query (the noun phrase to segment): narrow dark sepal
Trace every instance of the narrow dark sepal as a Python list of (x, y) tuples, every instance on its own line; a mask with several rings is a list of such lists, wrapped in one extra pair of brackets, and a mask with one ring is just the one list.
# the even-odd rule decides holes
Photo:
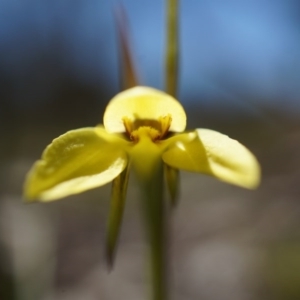
[(127, 189), (129, 176), (129, 167), (127, 166), (123, 172), (116, 178), (114, 180), (112, 184), (112, 188), (110, 206), (110, 210), (107, 225), (106, 243), (105, 256), (109, 269), (113, 268), (114, 259), (115, 261), (116, 249), (117, 243), (121, 227), (124, 210), (125, 206)]
[(171, 203), (172, 207), (176, 207), (178, 203), (179, 198), (180, 182), (180, 175), (179, 170), (165, 164), (164, 168), (165, 178), (170, 196)]
[(120, 59), (121, 67), (120, 65), (121, 73), (121, 89), (127, 89), (138, 85), (139, 83), (138, 76), (137, 76), (132, 53), (130, 45), (129, 33), (127, 15), (125, 9), (120, 3), (115, 10), (115, 15), (118, 34), (119, 38)]

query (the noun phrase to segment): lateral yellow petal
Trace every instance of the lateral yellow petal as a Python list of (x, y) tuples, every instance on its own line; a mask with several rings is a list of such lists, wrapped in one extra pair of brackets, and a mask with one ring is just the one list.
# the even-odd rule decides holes
[[(187, 137), (182, 136), (183, 141), (176, 141), (163, 155), (163, 161), (173, 167), (188, 171), (204, 173), (215, 177), (223, 181), (247, 188), (252, 189), (256, 188), (260, 181), (260, 167), (254, 155), (245, 147), (237, 141), (232, 139), (227, 136), (215, 131), (207, 129), (196, 129), (194, 138), (188, 141)], [(186, 134), (191, 137), (191, 133)]]
[(180, 103), (173, 97), (161, 91), (147, 87), (139, 86), (124, 91), (116, 95), (109, 103), (104, 114), (104, 126), (107, 131), (112, 132), (124, 132), (125, 128), (123, 122), (123, 118), (125, 117), (133, 121), (138, 120), (157, 120), (161, 117), (171, 115), (172, 121), (169, 130), (175, 132), (182, 132), (186, 126), (186, 115), (184, 110)]
[(43, 201), (49, 201), (58, 199), (106, 184), (111, 181), (123, 171), (127, 163), (127, 156), (120, 146), (123, 143), (119, 137), (107, 134), (103, 128), (97, 127), (93, 128), (86, 128), (70, 131), (54, 140), (45, 150), (42, 156), (42, 159), (36, 162), (28, 173), (24, 188), (24, 195), (29, 200), (37, 199)]

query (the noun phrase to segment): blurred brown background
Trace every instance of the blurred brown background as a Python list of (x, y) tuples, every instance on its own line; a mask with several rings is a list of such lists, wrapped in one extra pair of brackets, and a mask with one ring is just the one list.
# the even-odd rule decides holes
[[(239, 140), (257, 156), (263, 171), (262, 183), (257, 191), (247, 191), (198, 174), (182, 173), (180, 204), (170, 218), (171, 239), (170, 248), (172, 294), (174, 300), (223, 300), (300, 299), (300, 156), (300, 101), (300, 29), (299, 2), (290, 0), (232, 1), (182, 1), (180, 31), (182, 54), (180, 64), (180, 98), (187, 111), (189, 128), (202, 127), (212, 128)], [(110, 98), (118, 92), (118, 47), (115, 24), (113, 16), (114, 2), (98, 0), (56, 1), (16, 1), (0, 0), (0, 138), (0, 300), (83, 300), (146, 299), (148, 289), (146, 271), (146, 246), (140, 214), (139, 194), (134, 179), (130, 183), (128, 200), (116, 263), (113, 272), (108, 272), (103, 253), (103, 245), (110, 190), (108, 186), (52, 203), (26, 205), (22, 203), (22, 186), (26, 172), (53, 138), (69, 130), (101, 123), (104, 109)], [(164, 10), (163, 1), (147, 1), (143, 2), (124, 0), (130, 21), (133, 47), (142, 84), (163, 88)]]

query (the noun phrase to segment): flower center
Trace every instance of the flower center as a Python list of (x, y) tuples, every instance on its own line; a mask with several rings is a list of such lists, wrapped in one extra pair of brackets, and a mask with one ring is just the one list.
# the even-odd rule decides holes
[(146, 134), (150, 137), (152, 141), (155, 141), (163, 139), (166, 135), (167, 134), (171, 124), (172, 120), (171, 114), (166, 116), (160, 117), (159, 116), (158, 120), (142, 120), (138, 119), (133, 121), (127, 117), (123, 117), (123, 122), (126, 132), (130, 139), (137, 142), (140, 139), (141, 135), (145, 135)]

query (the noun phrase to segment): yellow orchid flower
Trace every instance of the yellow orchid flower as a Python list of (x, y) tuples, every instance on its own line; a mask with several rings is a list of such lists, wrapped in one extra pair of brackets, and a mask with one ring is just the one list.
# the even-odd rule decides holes
[(186, 125), (186, 114), (180, 103), (171, 96), (161, 91), (147, 87), (138, 86), (124, 91), (116, 95), (109, 103), (104, 114), (104, 126), (99, 126), (92, 128), (84, 128), (70, 131), (53, 140), (43, 153), (42, 159), (36, 162), (27, 176), (25, 187), (25, 197), (29, 200), (50, 201), (58, 199), (104, 185), (114, 180), (125, 170), (133, 168), (138, 178), (143, 182), (155, 174), (156, 161), (162, 160), (164, 164), (172, 168), (207, 174), (226, 182), (250, 189), (256, 188), (260, 180), (260, 168), (256, 159), (250, 151), (238, 142), (218, 132), (207, 129), (198, 129), (184, 133)]
[[(152, 88), (139, 86), (132, 59), (126, 33), (123, 29), (126, 24), (124, 11), (121, 7), (117, 17), (123, 66), (123, 89), (135, 86), (116, 95), (109, 103), (104, 114), (103, 126), (84, 128), (70, 131), (55, 139), (45, 150), (41, 159), (35, 163), (27, 176), (24, 188), (25, 198), (29, 201), (39, 201), (46, 202), (55, 200), (101, 186), (112, 181), (112, 190), (106, 237), (106, 257), (109, 264), (113, 262), (125, 204), (129, 173), (133, 169), (141, 187), (144, 218), (149, 242), (153, 300), (168, 300), (168, 292), (166, 242), (167, 232), (164, 196), (164, 174), (173, 203), (177, 193), (178, 170), (182, 170), (207, 174), (226, 182), (250, 189), (257, 187), (260, 180), (260, 168), (255, 156), (241, 144), (225, 135), (209, 129), (198, 129), (186, 132), (186, 114), (180, 103), (170, 95)], [(166, 91), (174, 96), (177, 89), (178, 40), (177, 38), (178, 0), (166, 0), (168, 14), (166, 60)]]

